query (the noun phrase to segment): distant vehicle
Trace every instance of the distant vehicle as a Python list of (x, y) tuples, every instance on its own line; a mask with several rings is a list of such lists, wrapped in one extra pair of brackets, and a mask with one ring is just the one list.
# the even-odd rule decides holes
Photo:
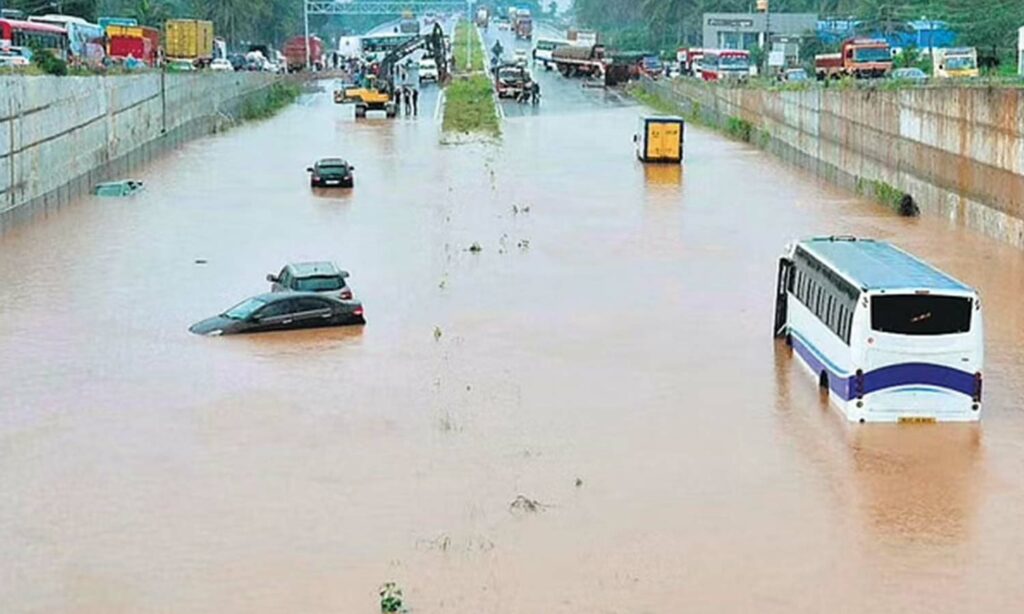
[(438, 72), (438, 68), (435, 59), (425, 57), (420, 60), (418, 64), (419, 80), (420, 82), (429, 81), (437, 82), (439, 77)]
[(354, 167), (344, 160), (339, 158), (326, 158), (318, 160), (312, 167), (307, 168), (307, 172), (311, 174), (311, 187), (328, 187), (333, 186), (354, 188)]
[(344, 301), (310, 292), (280, 292), (259, 295), (246, 300), (218, 315), (201, 321), (191, 326), (188, 331), (199, 335), (214, 336), (365, 324), (363, 305), (356, 301)]
[(489, 12), (487, 8), (482, 7), (477, 10), (476, 17), (476, 24), (477, 26), (485, 29), (488, 28), (489, 22)]
[(858, 78), (871, 78), (884, 77), (892, 71), (893, 63), (889, 44), (883, 39), (855, 39), (844, 41), (840, 53), (822, 54), (815, 56), (815, 70), (818, 80), (829, 78), (837, 79), (847, 76)]
[(403, 13), (399, 26), (399, 31), (404, 34), (419, 34), (420, 30), (420, 23), (413, 13), (414, 12), (408, 10)]
[(30, 52), (31, 46), (36, 45), (51, 52), (56, 56), (62, 59), (68, 59), (69, 40), (65, 28), (48, 24), (8, 19), (0, 19), (0, 50), (17, 52), (24, 55), (22, 52)]
[[(296, 36), (287, 40), (283, 48), (283, 54), (286, 59), (287, 71), (294, 72), (304, 70), (307, 64), (307, 39), (302, 36)], [(325, 69), (324, 45), (321, 39), (311, 35), (308, 39), (308, 58), (313, 69), (319, 71)]]
[(277, 275), (268, 274), (266, 278), (271, 284), (271, 292), (293, 291), (298, 292), (314, 292), (343, 300), (349, 300), (353, 299), (353, 293), (347, 282), (350, 275), (347, 271), (342, 270), (332, 262), (288, 263)]
[(496, 20), (499, 30), (504, 31), (510, 31), (511, 27), (510, 23), (506, 20)]
[(497, 67), (495, 71), (495, 88), (499, 98), (515, 98), (519, 96), (525, 85), (530, 79), (529, 72), (522, 66), (510, 64), (505, 64)]
[(685, 76), (699, 76), (700, 63), (704, 56), (706, 50), (702, 48), (678, 48), (676, 55), (676, 59), (681, 74)]
[(527, 66), (529, 59), (528, 52), (524, 49), (520, 48), (514, 50), (513, 57), (513, 62), (518, 65), (523, 66)]
[(532, 39), (533, 27), (533, 22), (531, 13), (529, 9), (518, 9), (513, 25), (516, 38), (528, 40)]
[(106, 54), (106, 33), (103, 27), (97, 24), (91, 23), (80, 17), (58, 14), (48, 14), (40, 16), (29, 16), (29, 22), (42, 23), (64, 28), (68, 38), (68, 50), (71, 56), (83, 63), (95, 66), (101, 64)]
[(573, 28), (568, 29), (566, 38), (573, 44), (576, 45), (588, 47), (592, 47), (601, 43), (600, 36), (596, 31), (590, 30), (581, 30)]
[(809, 76), (806, 70), (802, 68), (786, 69), (782, 76), (784, 81), (789, 82), (803, 82), (809, 80)]
[(928, 76), (924, 71), (919, 68), (914, 67), (896, 68), (891, 74), (891, 78), (895, 80), (912, 82), (916, 84), (922, 84), (928, 81)]
[(227, 59), (214, 59), (210, 65), (210, 69), (214, 71), (224, 71), (231, 72), (235, 70), (232, 62)]
[(552, 56), (552, 52), (557, 48), (562, 46), (566, 46), (570, 44), (568, 40), (558, 39), (537, 39), (533, 54), (534, 61), (542, 64), (546, 70), (550, 70), (554, 65)]
[(209, 21), (190, 19), (171, 19), (166, 22), (164, 43), (167, 57), (173, 59), (188, 59), (200, 66), (207, 66), (212, 61), (214, 52), (214, 32), (213, 23)]
[(362, 57), (363, 52), (361, 36), (341, 36), (338, 42), (338, 53), (341, 58), (348, 59), (356, 59)]
[(112, 24), (107, 27), (107, 55), (113, 59), (124, 60), (128, 58), (134, 58), (151, 67), (156, 66), (159, 58), (161, 35), (160, 30), (143, 26)]
[(973, 78), (979, 76), (977, 48), (937, 48), (932, 51), (933, 69), (933, 75), (937, 78)]
[(187, 59), (175, 59), (168, 62), (166, 66), (167, 72), (192, 72), (197, 70), (192, 61)]
[(684, 121), (681, 117), (671, 116), (640, 117), (638, 133), (634, 137), (637, 158), (643, 162), (673, 163), (677, 164), (681, 162), (683, 157), (684, 127)]
[(744, 81), (750, 78), (750, 52), (745, 50), (705, 49), (697, 69), (703, 81)]
[(244, 54), (238, 53), (230, 53), (227, 58), (232, 66), (233, 70), (238, 71), (245, 69), (246, 61)]
[(97, 196), (104, 197), (126, 197), (134, 194), (143, 189), (144, 185), (142, 181), (134, 180), (117, 181), (101, 183), (95, 186), (93, 193)]
[(639, 64), (639, 69), (642, 74), (653, 79), (658, 79), (664, 76), (664, 66), (657, 55), (645, 55), (641, 60)]
[(22, 55), (14, 53), (0, 53), (0, 68), (22, 68), (30, 65), (29, 59)]
[(975, 290), (913, 256), (885, 242), (844, 237), (825, 237), (790, 243), (780, 261), (776, 290), (775, 337), (785, 338), (799, 358), (849, 421), (869, 422), (978, 421), (981, 407), (984, 341), (982, 305)]

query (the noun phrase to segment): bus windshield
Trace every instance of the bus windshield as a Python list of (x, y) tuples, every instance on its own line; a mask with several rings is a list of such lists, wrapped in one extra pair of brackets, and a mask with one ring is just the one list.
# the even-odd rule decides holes
[(946, 57), (945, 66), (947, 70), (971, 70), (977, 67), (973, 57), (967, 56), (961, 56), (957, 57)]
[(719, 64), (721, 68), (732, 70), (749, 70), (749, 58), (744, 56), (719, 56)]
[(941, 335), (971, 332), (972, 299), (965, 297), (922, 295), (906, 295), (874, 296), (871, 300), (871, 324), (873, 331), (906, 335)]

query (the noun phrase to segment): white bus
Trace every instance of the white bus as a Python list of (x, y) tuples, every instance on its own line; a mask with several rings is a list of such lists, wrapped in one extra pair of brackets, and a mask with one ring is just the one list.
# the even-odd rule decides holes
[(776, 292), (775, 336), (784, 337), (848, 420), (860, 422), (978, 421), (982, 401), (983, 321), (980, 300), (973, 289), (909, 254), (885, 242), (844, 237), (827, 237), (794, 242), (780, 261)]

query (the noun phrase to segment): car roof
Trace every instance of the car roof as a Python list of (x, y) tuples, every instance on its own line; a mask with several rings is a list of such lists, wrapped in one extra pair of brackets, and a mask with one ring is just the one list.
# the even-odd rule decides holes
[(347, 161), (343, 159), (339, 158), (323, 158), (319, 160), (318, 159), (317, 164), (323, 166), (334, 166), (347, 165)]
[(295, 277), (300, 277), (331, 276), (341, 274), (340, 270), (333, 262), (327, 261), (320, 261), (318, 262), (289, 263), (287, 267)]
[(298, 298), (315, 298), (335, 302), (339, 302), (331, 296), (314, 292), (301, 292), (297, 291), (293, 292), (270, 292), (250, 297), (254, 299), (267, 303), (279, 302), (284, 300)]
[(799, 246), (830, 264), (864, 291), (915, 288), (943, 291), (954, 291), (971, 292), (971, 288), (929, 264), (886, 242), (864, 239), (822, 237), (799, 242)]

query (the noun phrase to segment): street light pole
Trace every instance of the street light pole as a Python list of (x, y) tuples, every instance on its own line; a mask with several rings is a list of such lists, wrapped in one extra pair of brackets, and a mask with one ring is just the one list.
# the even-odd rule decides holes
[(306, 59), (306, 68), (307, 72), (311, 71), (311, 51), (309, 41), (309, 0), (303, 0), (304, 12), (304, 30), (305, 36), (304, 43)]
[[(472, 15), (472, 0), (467, 0), (467, 22), (470, 27), (470, 33), (473, 34), (475, 27)], [(467, 52), (466, 72), (470, 72), (471, 66), (472, 48), (471, 41), (466, 40)]]

